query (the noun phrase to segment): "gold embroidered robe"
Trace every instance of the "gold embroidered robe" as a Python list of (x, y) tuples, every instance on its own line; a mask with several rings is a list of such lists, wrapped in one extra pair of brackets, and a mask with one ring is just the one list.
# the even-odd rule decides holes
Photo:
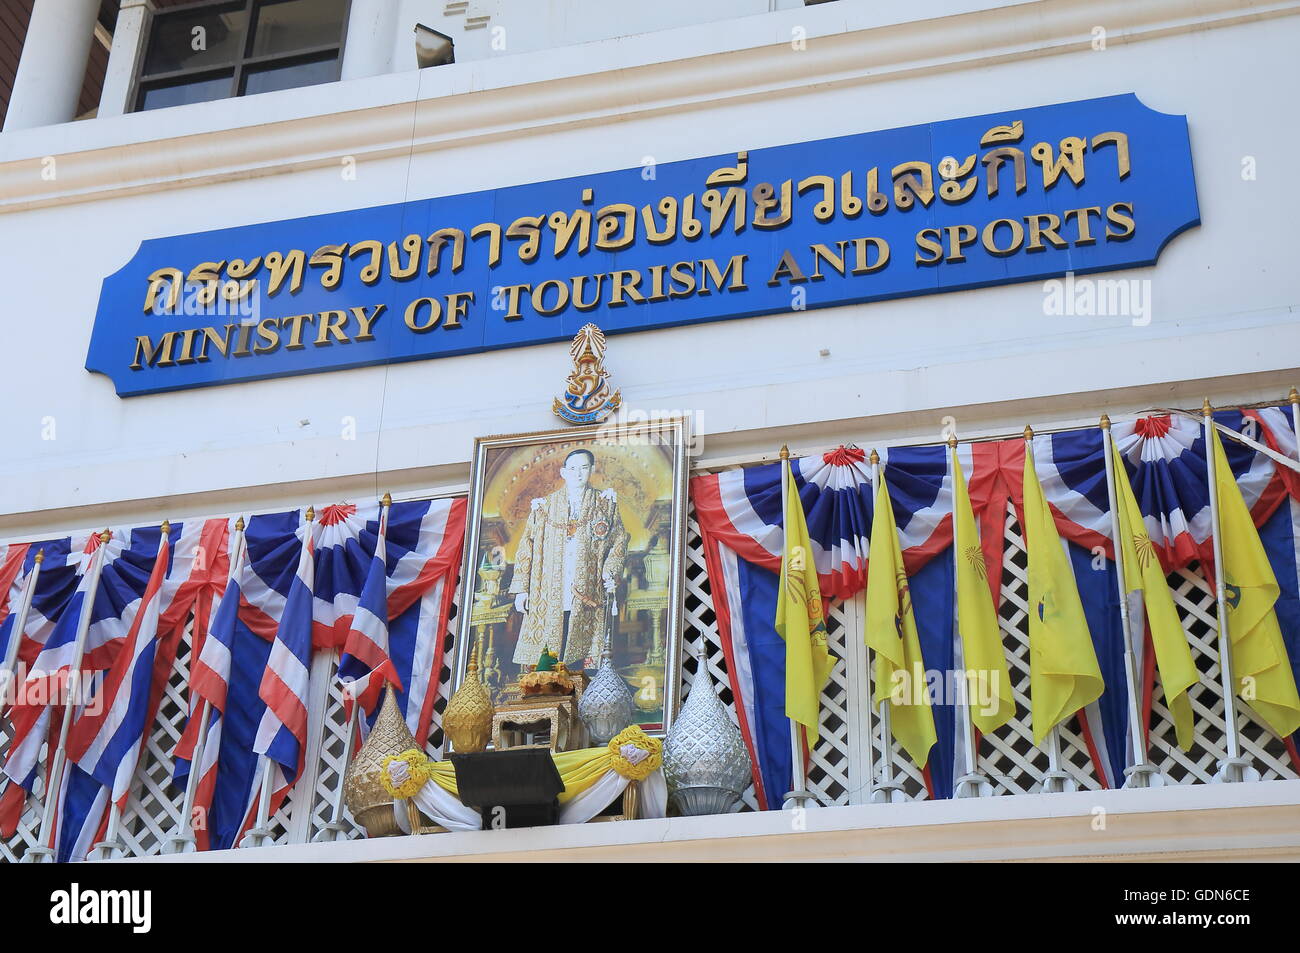
[(516, 551), (510, 594), (528, 593), (528, 604), (513, 657), (515, 664), (526, 665), (536, 663), (544, 646), (558, 652), (567, 666), (600, 653), (605, 635), (606, 595), (601, 576), (607, 575), (617, 583), (622, 576), (629, 539), (615, 501), (591, 486), (585, 488), (581, 508), (572, 528), (576, 542), (575, 567), (568, 638), (564, 641), (564, 544), (570, 529), (568, 487), (562, 487), (532, 506)]

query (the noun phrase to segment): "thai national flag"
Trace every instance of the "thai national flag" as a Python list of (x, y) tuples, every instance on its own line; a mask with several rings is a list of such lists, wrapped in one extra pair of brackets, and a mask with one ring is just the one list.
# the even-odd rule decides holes
[[(191, 821), (199, 850), (233, 848), (255, 819), (261, 775), (254, 743), (267, 706), (259, 693), (282, 612), (304, 549), (297, 534), (302, 516), (297, 510), (251, 517), (239, 552), (233, 556), (238, 562), (212, 617), (190, 684), (196, 695), (191, 704), (191, 720), (178, 747), (174, 784), (183, 789), (191, 771), (199, 771)], [(199, 766), (190, 764), (204, 698), (212, 703), (207, 740)], [(272, 815), (284, 797), (271, 797)]]
[[(42, 643), (23, 684), (24, 704), (16, 706), (12, 714), (15, 735), (6, 760), (5, 773), (10, 782), (0, 806), (0, 832), (11, 830), (21, 816), (22, 802), (35, 780), (41, 746), (62, 724), (65, 693), (72, 682), (84, 697), (101, 672), (113, 666), (138, 615), (157, 564), (161, 532), (156, 526), (116, 532), (105, 545), (98, 534), (90, 534), (80, 556), (51, 560), (48, 548), (25, 635)], [(200, 523), (187, 528), (178, 523), (171, 526), (163, 577), (154, 597), (159, 615), (159, 627), (169, 635), (178, 634), (183, 614), (179, 605), (188, 592), (189, 576), (196, 554)], [(78, 797), (99, 782), (87, 782), (83, 790), (77, 787), (79, 770), (71, 764), (64, 773), (65, 791), (73, 804), (82, 805)], [(87, 615), (85, 644), (79, 667), (74, 673), (77, 631)], [(70, 596), (60, 602), (68, 584), (70, 566), (76, 582)], [(92, 565), (98, 565), (98, 577), (91, 599)], [(66, 804), (62, 794), (57, 804)]]
[[(210, 818), (218, 779), (218, 768), (222, 749), (223, 725), (231, 679), (241, 595), (241, 576), (245, 566), (242, 543), (231, 557), (234, 562), (225, 591), (215, 606), (190, 676), (191, 717), (175, 753), (174, 783), (183, 790), (187, 785), (192, 771), (197, 771), (191, 817), (181, 820), (192, 827), (197, 849), (206, 850), (212, 846)], [(205, 705), (208, 706), (208, 728), (197, 765), (191, 765)]]
[(167, 680), (175, 646), (160, 646), (159, 622), (161, 611), (161, 592), (170, 556), (168, 540), (164, 536), (160, 542), (157, 559), (123, 646), (91, 707), (72, 727), (68, 741), (68, 756), (111, 791), (112, 802), (123, 806), (138, 760), (146, 729), (152, 722), (152, 710)]
[[(369, 718), (377, 708), (384, 685), (391, 681), (399, 690), (403, 687), (389, 653), (386, 545), (388, 506), (381, 514), (378, 538), (362, 590), (353, 615), (338, 668), (338, 678), (345, 683), (345, 710), (347, 721), (351, 724), (353, 705), (358, 703)], [(366, 736), (366, 720), (361, 721), (362, 736)]]
[[(392, 664), (398, 705), (416, 738), (428, 738), (442, 670), (446, 628), (454, 596), (463, 543), (467, 505), (464, 498), (397, 502), (388, 507), (383, 539), (387, 610), (387, 655)], [(363, 590), (375, 569), (375, 552), (380, 544), (380, 504), (370, 503), (324, 507), (315, 551), (314, 640), (316, 648), (345, 647), (349, 632), (357, 623)], [(343, 676), (368, 666), (360, 653), (351, 660)], [(376, 680), (369, 687), (382, 696), (382, 680)], [(363, 623), (375, 630), (375, 622)]]
[[(49, 735), (55, 706), (62, 717), (62, 703), (52, 707), (49, 701), (62, 702), (61, 682), (66, 680), (74, 660), (76, 635), (89, 595), (95, 566), (101, 574), (113, 551), (102, 544), (99, 534), (89, 534), (79, 555), (65, 554), (66, 569), (54, 572), (50, 582), (62, 584), (74, 579), (76, 587), (64, 598), (43, 608), (54, 608), (54, 621), (46, 627), (43, 615), (34, 603), (34, 611), (42, 616), (39, 622), (31, 620), (24, 635), (39, 629), (43, 643), (20, 689), (22, 700), (11, 709), (12, 736), (4, 765), (6, 788), (0, 800), (0, 835), (11, 837), (16, 829), (27, 796), (33, 788), (38, 770), (40, 750)], [(84, 655), (77, 675), (78, 681), (89, 668)], [(46, 579), (44, 567), (40, 581)]]
[[(761, 807), (777, 807), (792, 781), (789, 724), (784, 712), (784, 645), (774, 627), (781, 542), (780, 464), (769, 464), (694, 478), (690, 487), (703, 540), (716, 614), (737, 711), (739, 725), (755, 766), (756, 795)], [(944, 446), (896, 449), (883, 455), (912, 591), (927, 666), (944, 669), (943, 657), (951, 659), (952, 561), (934, 558), (950, 550), (952, 491)], [(870, 468), (861, 449), (844, 446), (826, 454), (791, 461), (808, 528), (823, 594), (828, 598), (849, 598), (864, 587), (868, 569), (869, 533), (874, 502)], [(950, 760), (953, 748), (951, 708), (947, 716), (935, 710), (940, 735), (939, 755)], [(941, 774), (941, 783), (953, 773), (950, 764)], [(849, 640), (861, 639), (860, 633), (848, 633)]]
[(161, 537), (153, 569), (122, 646), (96, 694), (69, 733), (67, 751), (70, 772), (59, 817), (58, 860), (84, 860), (97, 837), (102, 836), (109, 804), (123, 810), (147, 734), (151, 727), (176, 654), (179, 628), (159, 632), (164, 583), (170, 563), (171, 551), (168, 538)]
[(281, 798), (297, 779), (305, 755), (308, 725), (308, 694), (312, 646), (312, 620), (314, 569), (313, 553), (315, 524), (309, 521), (305, 526), (298, 567), (284, 603), (284, 608), (259, 689), (259, 696), (266, 705), (254, 744), (253, 752), (265, 756), (278, 767), (279, 778), (270, 792), (274, 798)]

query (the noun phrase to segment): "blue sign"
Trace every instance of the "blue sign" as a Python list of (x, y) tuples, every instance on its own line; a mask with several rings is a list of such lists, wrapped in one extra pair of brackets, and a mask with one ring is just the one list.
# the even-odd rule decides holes
[(128, 264), (103, 282), (86, 368), (109, 376), (123, 396), (568, 340), (589, 321), (611, 334), (1150, 265), (1173, 235), (1200, 223), (1186, 118), (1152, 111), (1127, 94), (480, 192), (145, 241)]

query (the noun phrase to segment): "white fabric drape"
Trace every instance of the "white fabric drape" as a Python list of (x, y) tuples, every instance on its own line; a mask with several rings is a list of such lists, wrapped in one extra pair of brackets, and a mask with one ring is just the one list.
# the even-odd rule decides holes
[[(435, 823), (452, 831), (481, 830), (482, 820), (479, 812), (462, 804), (458, 798), (446, 791), (433, 780), (428, 780), (413, 797), (414, 803), (425, 816)], [(630, 781), (611, 768), (593, 784), (562, 806), (558, 818), (558, 824), (580, 824), (590, 820), (622, 794)], [(667, 791), (662, 769), (657, 769), (644, 780), (637, 783), (638, 815), (644, 818), (660, 818), (666, 816)], [(409, 780), (409, 767), (405, 761), (395, 760), (389, 763), (389, 775), (394, 787), (399, 787)], [(394, 799), (395, 820), (403, 833), (411, 834), (406, 799)], [(638, 764), (648, 756), (647, 752), (632, 745), (625, 745), (619, 750), (631, 764)]]

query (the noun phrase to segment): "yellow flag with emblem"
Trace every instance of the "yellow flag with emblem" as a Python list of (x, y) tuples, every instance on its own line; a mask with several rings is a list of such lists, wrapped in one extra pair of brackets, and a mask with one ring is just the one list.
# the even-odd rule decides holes
[(971, 718), (980, 732), (987, 734), (1009, 721), (1016, 710), (997, 616), (988, 583), (986, 565), (975, 518), (963, 472), (954, 446), (950, 454), (954, 501), (954, 535), (958, 624), (970, 702)]
[(1281, 591), (1249, 511), (1232, 474), (1217, 431), (1211, 427), (1218, 505), (1220, 544), (1223, 565), (1220, 570), (1226, 595), (1228, 632), (1231, 646), (1231, 664), (1238, 694), (1278, 736), (1285, 738), (1300, 728), (1300, 699), (1286, 652), (1274, 606)]
[(1148, 533), (1121, 455), (1112, 438), (1108, 438), (1113, 464), (1120, 554), (1123, 564), (1125, 593), (1139, 597), (1130, 601), (1130, 622), (1135, 640), (1142, 637), (1143, 615), (1149, 628), (1166, 701), (1173, 716), (1178, 744), (1186, 752), (1193, 743), (1193, 711), (1187, 691), (1200, 680), (1188, 641), (1175, 607), (1164, 572)]
[(891, 502), (885, 479), (881, 473), (877, 486), (870, 541), (870, 557), (866, 595), (865, 643), (876, 652), (875, 704), (889, 699), (893, 734), (918, 767), (924, 767), (937, 736), (929, 698), (925, 669)]
[(1035, 471), (1032, 448), (1027, 440), (1025, 449), (1024, 484), (1024, 527), (1028, 566), (1031, 711), (1035, 744), (1040, 744), (1054, 727), (1101, 696), (1104, 683), (1070, 563)]
[(805, 728), (809, 750), (818, 742), (819, 698), (835, 662), (827, 647), (827, 634), (819, 585), (804, 514), (788, 459), (783, 461), (783, 548), (775, 626), (786, 645), (786, 716)]

